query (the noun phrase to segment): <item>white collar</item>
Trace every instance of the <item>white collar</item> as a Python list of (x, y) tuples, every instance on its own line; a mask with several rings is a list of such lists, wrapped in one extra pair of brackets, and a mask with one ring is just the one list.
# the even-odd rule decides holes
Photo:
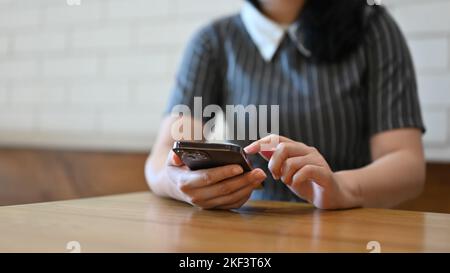
[(255, 7), (249, 2), (245, 1), (240, 14), (245, 27), (251, 38), (257, 47), (264, 60), (268, 62), (271, 61), (286, 33), (287, 32), (292, 40), (296, 42), (298, 50), (307, 56), (310, 56), (310, 51), (306, 49), (298, 38), (297, 30), (299, 26), (297, 22), (289, 26), (284, 27), (266, 17)]

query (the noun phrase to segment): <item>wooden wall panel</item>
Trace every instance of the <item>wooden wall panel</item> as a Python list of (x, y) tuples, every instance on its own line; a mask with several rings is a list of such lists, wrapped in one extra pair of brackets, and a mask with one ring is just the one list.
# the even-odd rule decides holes
[(397, 207), (398, 209), (415, 210), (420, 211), (437, 212), (450, 213), (450, 164), (429, 163), (427, 166), (427, 177), (425, 187), (423, 193), (418, 198), (404, 203)]
[(145, 190), (149, 189), (145, 182), (143, 169), (147, 154), (136, 153), (90, 152), (23, 149), (0, 149), (0, 205), (18, 204), (36, 202), (50, 201), (94, 196)]

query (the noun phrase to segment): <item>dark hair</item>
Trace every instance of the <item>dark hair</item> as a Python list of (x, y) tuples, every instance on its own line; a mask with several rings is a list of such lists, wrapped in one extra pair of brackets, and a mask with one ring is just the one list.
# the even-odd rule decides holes
[[(305, 47), (311, 51), (313, 59), (318, 62), (335, 62), (340, 60), (353, 52), (361, 44), (370, 16), (365, 13), (369, 11), (372, 16), (380, 8), (373, 6), (369, 8), (365, 0), (306, 0), (305, 5), (298, 19), (305, 34), (304, 39)], [(247, 0), (259, 9), (261, 8), (258, 0)]]

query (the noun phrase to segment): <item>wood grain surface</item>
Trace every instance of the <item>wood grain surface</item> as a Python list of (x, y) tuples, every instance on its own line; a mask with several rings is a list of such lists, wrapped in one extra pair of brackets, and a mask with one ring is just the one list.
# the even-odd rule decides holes
[(254, 201), (235, 211), (202, 210), (180, 202), (157, 197), (148, 191), (138, 193), (56, 202), (0, 207), (0, 252), (67, 252), (67, 242), (78, 241), (82, 252), (368, 252), (367, 245), (370, 241), (376, 241), (380, 244), (381, 252), (450, 252), (450, 215), (444, 214), (378, 209), (360, 209), (333, 211), (320, 211), (306, 204)]

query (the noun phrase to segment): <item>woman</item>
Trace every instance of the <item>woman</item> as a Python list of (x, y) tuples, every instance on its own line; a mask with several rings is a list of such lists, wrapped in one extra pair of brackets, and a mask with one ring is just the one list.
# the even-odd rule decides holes
[[(391, 207), (418, 195), (424, 186), (425, 166), (421, 137), (424, 130), (417, 95), (414, 69), (404, 38), (396, 24), (384, 8), (367, 5), (363, 0), (255, 0), (246, 2), (240, 14), (221, 19), (203, 28), (196, 34), (187, 48), (167, 110), (178, 104), (192, 106), (194, 96), (202, 97), (203, 104), (234, 105), (279, 105), (280, 111), (279, 143), (270, 159), (257, 156), (261, 146), (275, 136), (266, 137), (252, 143), (248, 140), (236, 142), (246, 147), (247, 153), (254, 154), (253, 163), (259, 167), (244, 175), (241, 167), (233, 165), (198, 171), (189, 171), (170, 150), (173, 142), (170, 132), (175, 119), (169, 116), (164, 119), (160, 133), (146, 166), (146, 176), (153, 193), (174, 198), (204, 208), (230, 209), (242, 206), (249, 198), (296, 201), (305, 200), (322, 209), (333, 209), (359, 207)], [(191, 118), (194, 123), (202, 125), (202, 121)], [(257, 189), (264, 180), (263, 190)]]

